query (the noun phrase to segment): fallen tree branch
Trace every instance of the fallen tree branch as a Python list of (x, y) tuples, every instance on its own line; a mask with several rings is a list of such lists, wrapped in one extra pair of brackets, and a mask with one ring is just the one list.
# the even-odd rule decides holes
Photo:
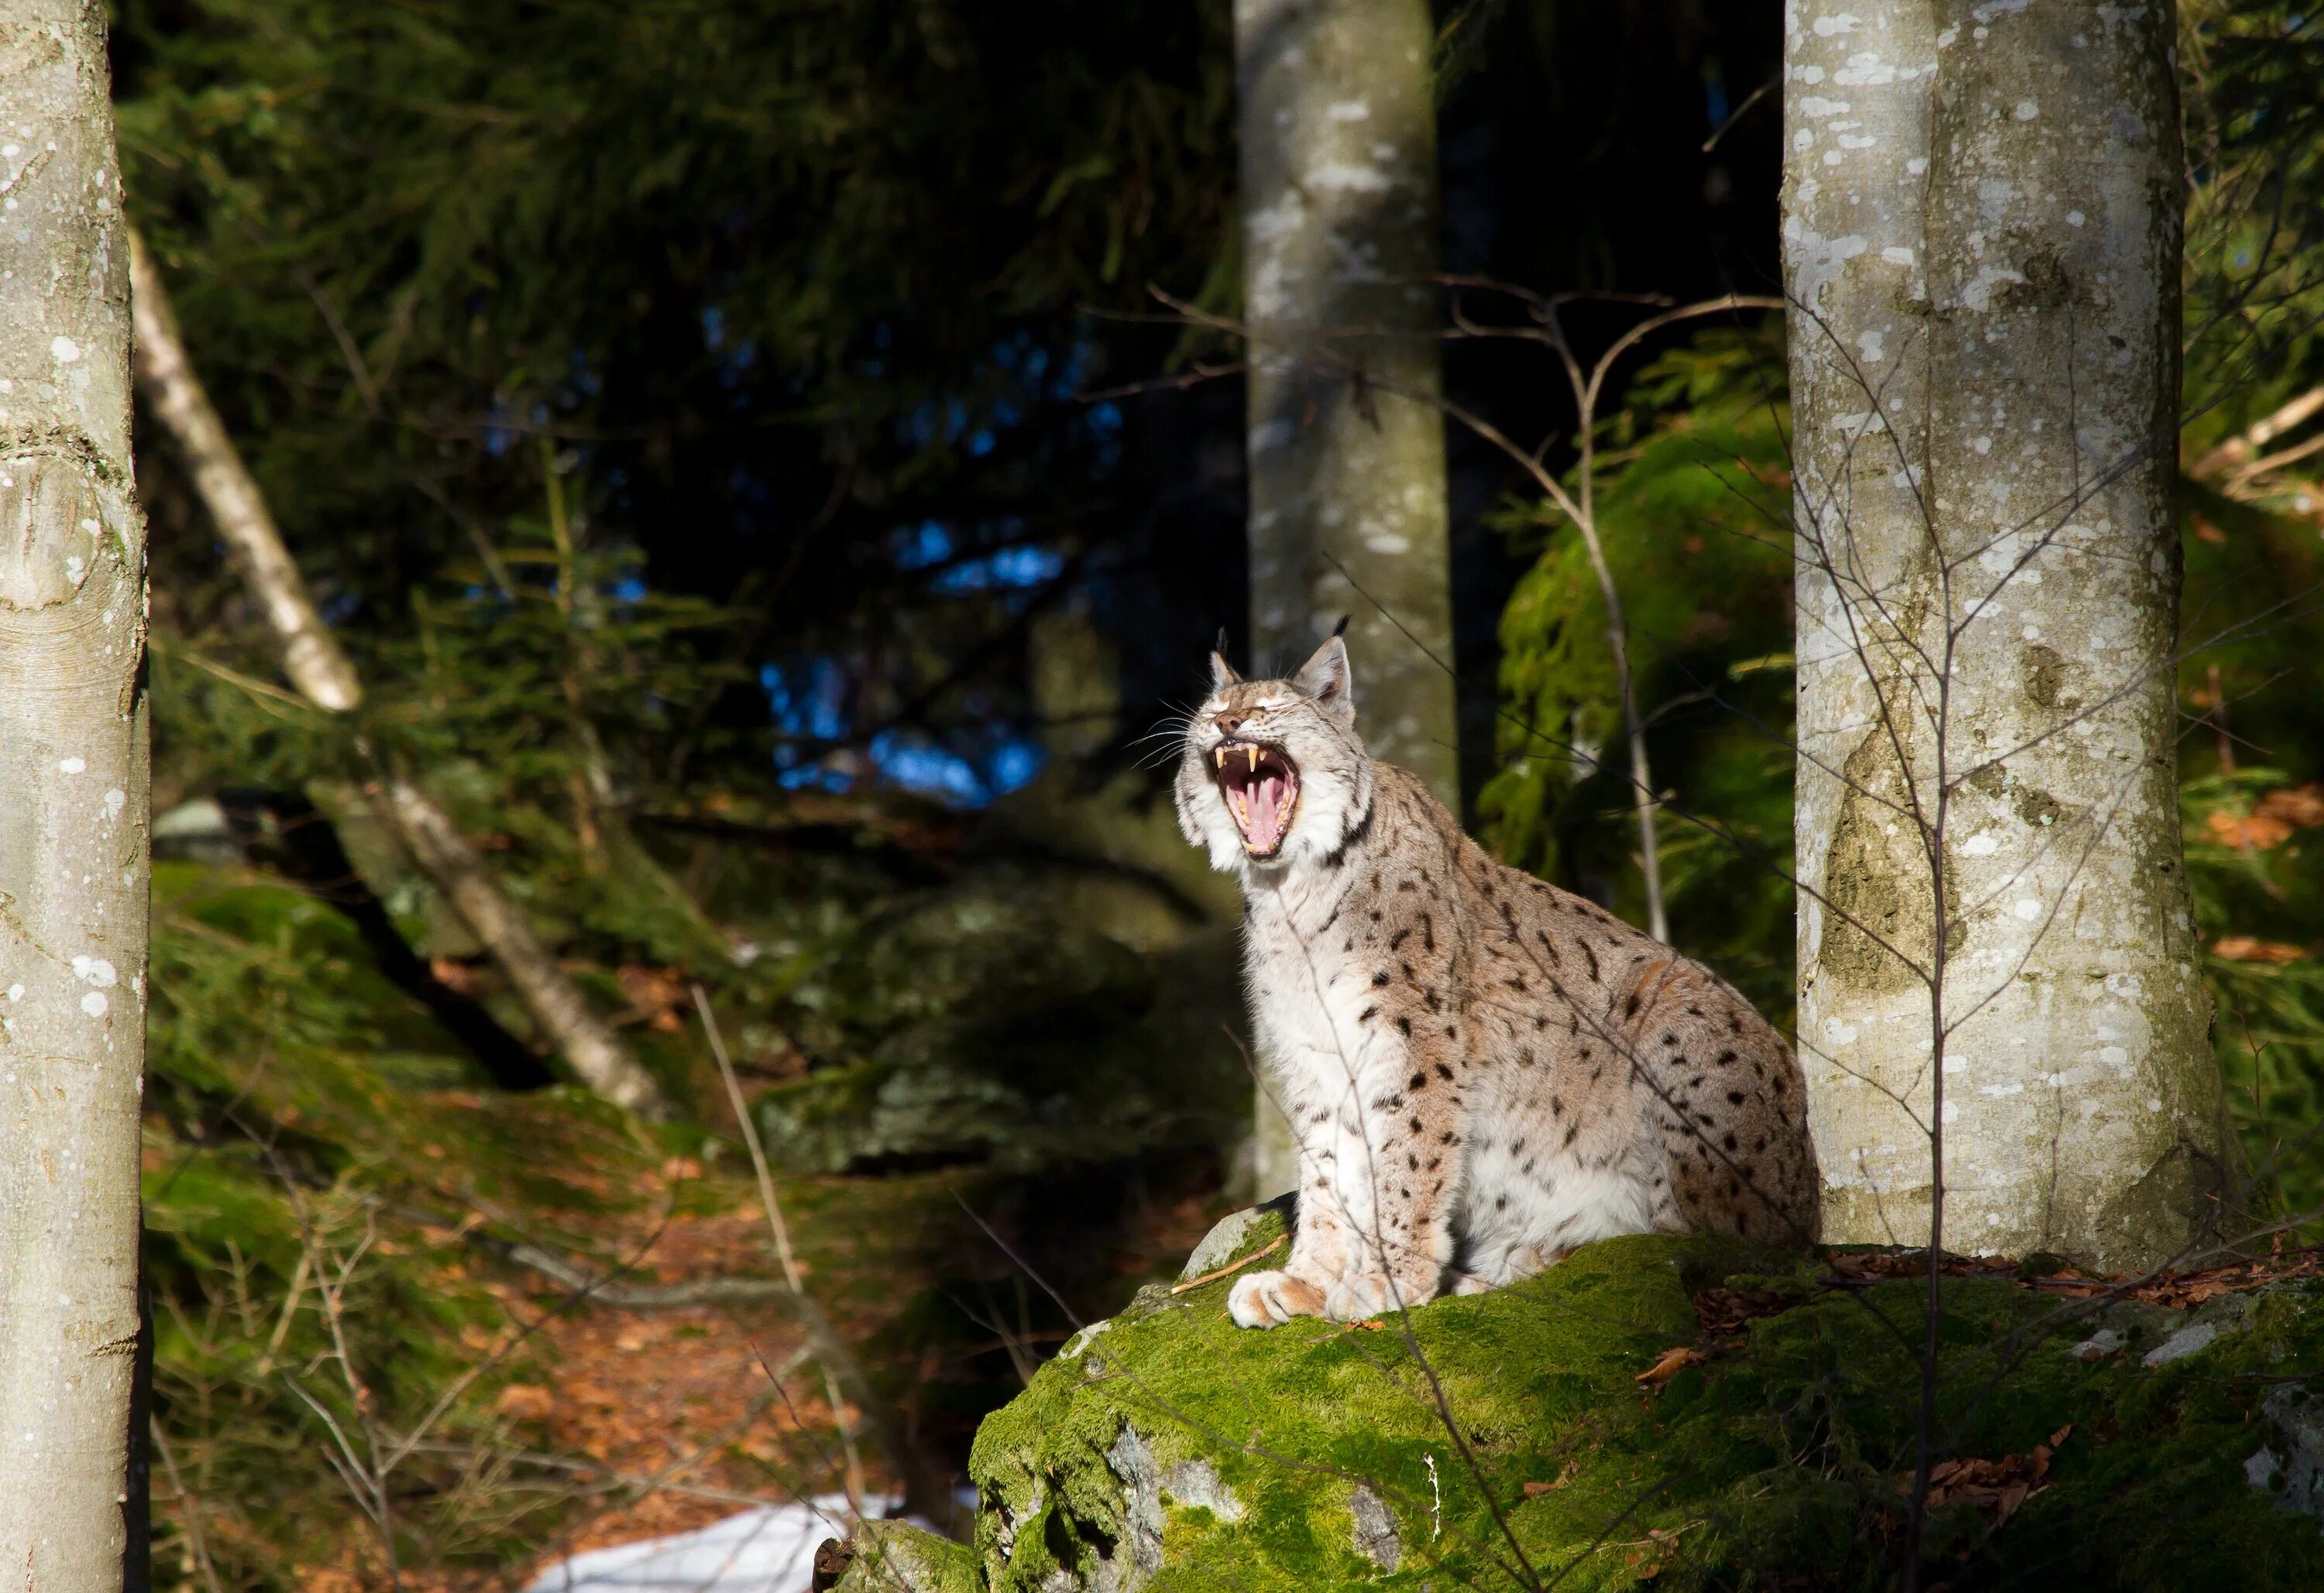
[(641, 1117), (665, 1121), (676, 1114), (659, 1086), (540, 939), (521, 909), (503, 892), (476, 848), (436, 800), (401, 771), (391, 773), (375, 787), (374, 803), (383, 818), (494, 959), (535, 1020), (550, 1036), (575, 1073), (597, 1093)]
[(135, 374), (155, 412), (179, 445), (216, 527), (278, 641), (285, 675), (309, 701), (335, 713), (353, 711), (362, 701), (361, 683), (346, 656), (323, 622), (272, 516), (263, 491), (251, 474), (190, 364), (166, 290), (140, 234), (130, 232)]
[[(155, 262), (134, 230), (131, 234), (136, 376), (155, 412), (178, 444), (207, 509), (239, 573), (275, 635), (284, 674), (305, 699), (331, 713), (350, 713), (363, 701), (361, 681), (337, 639), (323, 622), (264, 498), (193, 368)], [(377, 769), (370, 792), (381, 818), (494, 959), (536, 1023), (581, 1081), (595, 1092), (646, 1119), (667, 1121), (677, 1114), (664, 1092), (548, 950), (443, 807), (405, 772), (358, 738), (357, 745)]]
[(487, 1247), (507, 1261), (540, 1274), (563, 1288), (573, 1291), (593, 1303), (625, 1310), (653, 1311), (705, 1307), (779, 1306), (795, 1317), (798, 1296), (782, 1279), (721, 1275), (668, 1285), (625, 1285), (535, 1245), (486, 1240)]

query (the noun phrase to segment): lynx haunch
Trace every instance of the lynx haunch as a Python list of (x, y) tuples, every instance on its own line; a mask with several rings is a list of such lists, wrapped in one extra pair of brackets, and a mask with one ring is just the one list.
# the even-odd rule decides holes
[(1222, 870), (1240, 875), (1246, 903), (1246, 970), (1263, 1080), (1290, 1121), (1298, 1144), (1298, 1227), (1286, 1266), (1239, 1278), (1229, 1297), (1235, 1321), (1257, 1328), (1307, 1314), (1347, 1320), (1519, 1280), (1587, 1241), (1628, 1233), (1718, 1228), (1765, 1243), (1804, 1245), (1818, 1236), (1818, 1181), (1801, 1072), (1788, 1045), (1748, 1002), (1715, 975), (1586, 901), (1490, 859), (1412, 774), (1369, 758), (1357, 733), (1348, 654), (1334, 637), (1291, 680), (1244, 681), (1214, 654), (1213, 693), (1190, 719), (1175, 788), (1181, 829)]

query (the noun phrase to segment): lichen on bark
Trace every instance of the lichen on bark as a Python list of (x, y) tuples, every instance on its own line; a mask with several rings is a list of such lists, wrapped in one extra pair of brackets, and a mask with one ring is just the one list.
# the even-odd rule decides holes
[(2236, 1181), (2178, 838), (2172, 686), (2180, 566), (2172, 500), (2178, 380), (2179, 145), (2169, 4), (1991, 6), (1799, 3), (1786, 14), (1785, 266), (1791, 297), (1799, 633), (1800, 1036), (1827, 1183), (1826, 1233), (1845, 1239), (1914, 1242), (1930, 1232), (1941, 1132), (1946, 1244), (2007, 1255), (2050, 1248), (2111, 1266), (2153, 1265), (2206, 1240)]
[(130, 456), (128, 271), (102, 7), (75, 0), (33, 0), (0, 21), (0, 186), (7, 270), (0, 272), (0, 1405), (8, 1421), (0, 1473), (0, 1561), (15, 1585), (47, 1588), (120, 1586), (128, 1536), (130, 1392), (139, 1339), (139, 1159), (147, 952), (148, 716), (144, 693), (145, 539)]
[[(1435, 106), (1430, 68), (1433, 26), (1425, 0), (1235, 0), (1243, 318), (1249, 338), (1248, 450), (1251, 644), (1258, 670), (1288, 672), (1345, 616), (1364, 737), (1372, 754), (1417, 773), (1451, 808), (1460, 809), (1444, 446), (1440, 392)], [(1260, 1199), (1288, 1190), (1297, 1178), (1295, 1140), (1263, 1089), (1256, 1096), (1252, 1182)]]

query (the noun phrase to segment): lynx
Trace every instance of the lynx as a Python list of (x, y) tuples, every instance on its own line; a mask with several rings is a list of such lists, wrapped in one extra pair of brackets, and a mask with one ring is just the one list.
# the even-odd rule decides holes
[(1770, 1244), (1808, 1244), (1819, 1230), (1818, 1180), (1800, 1068), (1779, 1034), (1729, 985), (1593, 904), (1492, 860), (1412, 774), (1369, 758), (1358, 735), (1349, 656), (1335, 636), (1290, 679), (1245, 681), (1213, 653), (1213, 691), (1189, 721), (1175, 788), (1182, 831), (1244, 890), (1247, 981), (1263, 1081), (1291, 1122), (1298, 1145), (1298, 1224), (1283, 1268), (1242, 1275), (1231, 1289), (1230, 1312), (1244, 1327), (1267, 1327), (1305, 1314), (1348, 1321), (1523, 1279), (1588, 1241), (1628, 1233), (1718, 1229)]

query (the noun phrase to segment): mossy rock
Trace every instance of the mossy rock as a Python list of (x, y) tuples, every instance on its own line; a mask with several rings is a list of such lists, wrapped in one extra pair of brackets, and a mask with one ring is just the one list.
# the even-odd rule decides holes
[(764, 1093), (753, 1105), (770, 1153), (784, 1165), (828, 1173), (945, 1162), (981, 1162), (1004, 1173), (1028, 1173), (1066, 1163), (1124, 1156), (1160, 1146), (1222, 1145), (1242, 1128), (1247, 1089), (1242, 1062), (1223, 1026), (1237, 1014), (1240, 990), (1232, 932), (1219, 930), (1148, 958), (1099, 936), (1069, 935), (1037, 921), (930, 917), (962, 935), (944, 943), (923, 923), (927, 944), (945, 944), (927, 987), (896, 1006), (909, 1020), (894, 1024), (861, 1061), (816, 1072)]
[[(1821, 1261), (1703, 1237), (1643, 1236), (1590, 1246), (1527, 1284), (1353, 1326), (1304, 1320), (1265, 1333), (1235, 1329), (1224, 1315), (1225, 1278), (1176, 1294), (1151, 1287), (1118, 1318), (1084, 1331), (978, 1433), (970, 1467), (980, 1496), (973, 1586), (996, 1593), (1156, 1588), (1312, 1588), (1891, 1587), (1900, 1568), (1919, 1392), (1913, 1350), (1923, 1330), (1924, 1281), (1833, 1287)], [(2063, 1428), (2034, 1491), (2012, 1500), (1961, 1490), (1933, 1510), (1923, 1546), (1923, 1585), (2256, 1589), (2324, 1587), (2324, 1537), (2303, 1506), (2320, 1490), (2324, 1418), (2292, 1407), (2302, 1375), (2324, 1368), (2324, 1299), (2306, 1285), (2279, 1285), (2185, 1314), (2066, 1301), (1989, 1276), (1946, 1280), (1936, 1413), (1950, 1455), (2025, 1469)], [(1747, 1294), (1766, 1313), (1721, 1340), (1707, 1337), (1694, 1299), (1714, 1286)], [(1247, 1256), (1281, 1235), (1279, 1218), (1247, 1221), (1231, 1251)], [(1657, 1380), (1639, 1377), (1682, 1346), (1695, 1356)]]
[(835, 1593), (979, 1593), (982, 1588), (975, 1554), (968, 1547), (905, 1522), (874, 1521), (862, 1523), (850, 1540), (853, 1559), (833, 1587)]

